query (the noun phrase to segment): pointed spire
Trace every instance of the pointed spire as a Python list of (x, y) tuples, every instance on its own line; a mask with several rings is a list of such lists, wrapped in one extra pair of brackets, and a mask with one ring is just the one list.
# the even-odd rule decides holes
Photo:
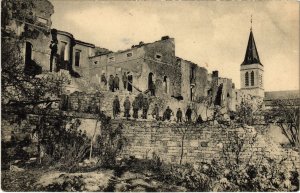
[(252, 13), (251, 16), (251, 24), (250, 31), (252, 31)]
[(262, 65), (260, 61), (258, 53), (255, 42), (252, 30), (252, 16), (251, 18), (251, 25), (249, 38), (246, 52), (244, 60), (242, 64), (240, 65), (246, 65), (253, 64), (257, 63)]

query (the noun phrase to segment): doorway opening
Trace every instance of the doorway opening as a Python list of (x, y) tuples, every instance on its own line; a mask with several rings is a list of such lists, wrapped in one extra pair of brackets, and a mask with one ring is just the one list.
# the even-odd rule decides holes
[(133, 80), (133, 76), (129, 74), (128, 77), (128, 81), (127, 90), (130, 92), (132, 92), (133, 88), (132, 86)]

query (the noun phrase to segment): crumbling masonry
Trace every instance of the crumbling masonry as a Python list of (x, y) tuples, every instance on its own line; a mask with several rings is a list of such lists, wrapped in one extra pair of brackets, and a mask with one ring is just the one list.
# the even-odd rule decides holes
[[(4, 30), (10, 33), (15, 33), (17, 38), (24, 37), (23, 49), (25, 62), (25, 68), (31, 69), (36, 74), (49, 71), (61, 72), (68, 71), (72, 82), (66, 88), (66, 95), (76, 91), (96, 91), (93, 86), (96, 85), (98, 91), (104, 91), (108, 90), (108, 84), (106, 85), (101, 82), (101, 76), (105, 76), (107, 81), (111, 75), (118, 76), (120, 80), (120, 91), (136, 94), (141, 93), (149, 93), (149, 87), (154, 84), (156, 89), (156, 96), (164, 98), (175, 98), (183, 101), (187, 104), (194, 102), (199, 102), (204, 97), (208, 97), (212, 104), (220, 105), (230, 110), (234, 110), (238, 100), (237, 94), (238, 90), (235, 89), (231, 79), (219, 77), (217, 70), (211, 74), (203, 67), (199, 64), (194, 63), (176, 56), (175, 51), (175, 39), (168, 36), (163, 36), (160, 40), (150, 43), (141, 42), (126, 50), (116, 52), (112, 52), (107, 49), (98, 47), (93, 44), (84, 42), (74, 38), (71, 33), (53, 29), (51, 29), (51, 16), (54, 12), (54, 8), (50, 2), (46, 0), (37, 2), (33, 1), (36, 4), (30, 13), (24, 13), (25, 18), (31, 18), (31, 20), (19, 20), (13, 9), (13, 1), (7, 0), (3, 2), (6, 11), (9, 16)], [(128, 86), (124, 88), (121, 77), (125, 74), (128, 80)], [(34, 31), (43, 32), (34, 37)]]

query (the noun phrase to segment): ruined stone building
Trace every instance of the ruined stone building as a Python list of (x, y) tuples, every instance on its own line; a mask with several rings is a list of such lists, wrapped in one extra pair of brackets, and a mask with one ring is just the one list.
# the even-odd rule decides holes
[(52, 4), (48, 1), (21, 1), (5, 0), (1, 2), (2, 4), (2, 23), (1, 27), (2, 33), (2, 38), (9, 37), (14, 37), (17, 39), (23, 55), (25, 70), (32, 70), (37, 72), (35, 73), (41, 73), (42, 69), (49, 68), (50, 51), (49, 47), (51, 39), (50, 37), (51, 21), (51, 16), (54, 12), (54, 8)]
[(55, 63), (59, 63), (58, 67), (53, 64), (53, 71), (57, 71), (60, 69), (65, 69), (71, 71), (77, 77), (88, 75), (89, 63), (89, 57), (93, 56), (96, 54), (108, 52), (108, 50), (97, 47), (93, 44), (88, 43), (75, 39), (71, 33), (66, 32), (54, 29), (51, 29), (52, 22), (51, 21), (51, 16), (54, 12), (54, 6), (47, 0), (33, 1), (35, 0), (22, 1), (4, 0), (2, 3), (2, 14), (3, 22), (1, 27), (3, 32), (2, 37), (10, 36), (10, 38), (14, 37), (18, 42), (21, 48), (24, 61), (25, 68), (32, 69), (38, 73), (50, 71), (51, 45), (56, 40), (56, 54)]
[[(90, 77), (92, 77), (93, 81), (99, 81), (100, 75), (104, 73), (108, 78), (110, 75), (119, 76), (120, 80), (125, 73), (132, 85), (127, 87), (128, 91), (137, 93), (140, 92), (147, 92), (149, 89), (151, 84), (155, 83), (157, 96), (163, 96), (165, 95), (181, 99), (192, 101), (196, 101), (198, 97), (206, 96), (207, 80), (207, 70), (191, 62), (175, 56), (175, 42), (174, 38), (170, 38), (167, 36), (163, 36), (161, 40), (150, 43), (145, 43), (141, 42), (137, 45), (132, 46), (132, 48), (125, 50), (93, 57), (91, 58), (90, 69)], [(122, 84), (121, 89), (124, 89)]]
[[(54, 7), (48, 0), (34, 1), (20, 1), (4, 0), (2, 4), (6, 20), (2, 27), (2, 31), (9, 33), (14, 33), (17, 39), (22, 39), (21, 45), (23, 52), (25, 67), (36, 73), (40, 73), (50, 71), (61, 71), (68, 72), (71, 79), (71, 84), (67, 87), (68, 93), (85, 90), (90, 84), (99, 85), (100, 90), (104, 91), (108, 90), (108, 85), (103, 85), (101, 81), (101, 76), (105, 76), (106, 80), (109, 80), (110, 75), (118, 76), (120, 81), (120, 90), (135, 94), (142, 93), (149, 93), (149, 89), (151, 85), (155, 85), (156, 96), (173, 98), (187, 103), (194, 102), (201, 102), (203, 98), (207, 97), (211, 104), (220, 105), (233, 111), (240, 102), (242, 98), (248, 95), (260, 97), (264, 97), (263, 82), (263, 66), (260, 61), (251, 29), (244, 61), (241, 65), (241, 89), (236, 89), (234, 84), (231, 79), (220, 77), (218, 71), (214, 71), (210, 73), (200, 65), (176, 56), (175, 39), (168, 36), (163, 36), (160, 40), (150, 43), (141, 42), (123, 51), (112, 52), (107, 49), (98, 47), (93, 44), (76, 39), (71, 33), (55, 29), (51, 29), (51, 16), (54, 12)], [(129, 81), (125, 89), (122, 82), (123, 75)], [(85, 85), (79, 83), (85, 81)]]

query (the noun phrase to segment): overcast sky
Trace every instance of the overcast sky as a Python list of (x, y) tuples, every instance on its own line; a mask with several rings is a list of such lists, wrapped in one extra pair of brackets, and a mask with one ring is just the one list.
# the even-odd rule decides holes
[(260, 58), (265, 70), (265, 91), (299, 89), (299, 3), (295, 1), (246, 1), (239, 2), (223, 1), (136, 1), (91, 1), (49, 0), (53, 3), (55, 12), (52, 16), (52, 27), (72, 33), (78, 39), (115, 51), (130, 48), (132, 44), (137, 44), (141, 41), (147, 43), (155, 41), (166, 35), (175, 38), (176, 55), (196, 63), (207, 68), (209, 72), (213, 70), (219, 70), (220, 76), (232, 78), (238, 88), (240, 88), (240, 65), (243, 61), (250, 31), (250, 23), (251, 13), (253, 17), (253, 32)]

